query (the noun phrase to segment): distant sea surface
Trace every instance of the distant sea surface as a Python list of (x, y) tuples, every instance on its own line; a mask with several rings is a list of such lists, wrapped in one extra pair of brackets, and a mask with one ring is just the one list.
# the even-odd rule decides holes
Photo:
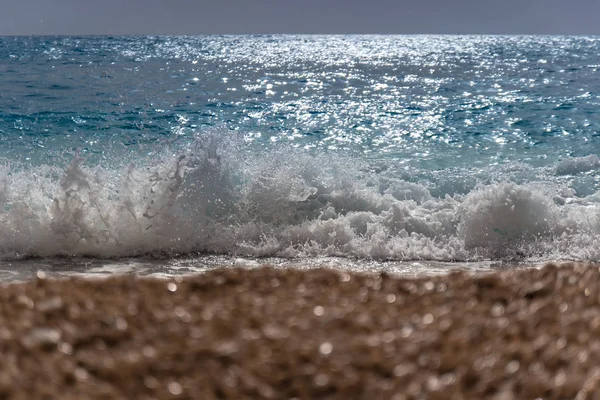
[(167, 273), (195, 272), (218, 265), (253, 265), (266, 262), (282, 265), (345, 265), (358, 270), (387, 269), (403, 272), (436, 272), (455, 267), (479, 270), (508, 265), (570, 259), (597, 260), (600, 254), (600, 37), (519, 36), (274, 36), (116, 37), (0, 37), (0, 280), (19, 279), (40, 270), (58, 274), (128, 271)]

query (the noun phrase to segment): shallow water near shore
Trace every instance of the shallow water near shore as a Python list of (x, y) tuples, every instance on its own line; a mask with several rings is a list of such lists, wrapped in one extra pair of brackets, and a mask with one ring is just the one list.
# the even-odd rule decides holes
[(443, 262), (435, 261), (384, 261), (351, 259), (336, 257), (306, 258), (236, 258), (224, 256), (189, 256), (174, 258), (134, 258), (112, 259), (78, 258), (37, 258), (7, 261), (0, 261), (0, 283), (25, 281), (41, 277), (48, 278), (66, 278), (70, 277), (99, 278), (121, 275), (153, 276), (161, 278), (182, 277), (200, 274), (219, 268), (256, 268), (268, 265), (278, 268), (311, 269), (324, 267), (359, 273), (370, 272), (381, 273), (383, 272), (406, 277), (416, 277), (446, 274), (453, 271), (462, 271), (476, 273), (486, 273), (508, 269), (540, 268), (544, 263), (540, 262), (536, 263), (515, 261)]

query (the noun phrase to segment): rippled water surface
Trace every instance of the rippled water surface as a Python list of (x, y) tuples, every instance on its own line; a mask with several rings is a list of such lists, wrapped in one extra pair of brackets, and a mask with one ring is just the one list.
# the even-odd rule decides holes
[(71, 146), (101, 153), (109, 140), (128, 144), (152, 142), (166, 135), (190, 136), (203, 126), (222, 125), (241, 132), (250, 140), (291, 142), (296, 146), (321, 149), (349, 149), (373, 157), (391, 156), (411, 165), (436, 168), (505, 162), (511, 160), (547, 165), (549, 155), (560, 157), (589, 155), (600, 122), (595, 117), (598, 102), (599, 39), (572, 37), (351, 36), (210, 36), (206, 37), (44, 38), (3, 38), (0, 43), (3, 62), (0, 71), (3, 140), (18, 148), (11, 140), (23, 135), (22, 151), (36, 152), (41, 146)]

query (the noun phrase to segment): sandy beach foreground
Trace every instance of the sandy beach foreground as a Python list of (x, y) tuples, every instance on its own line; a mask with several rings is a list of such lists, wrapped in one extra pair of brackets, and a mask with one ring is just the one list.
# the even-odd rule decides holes
[(220, 269), (189, 278), (170, 280), (124, 276), (100, 280), (69, 279), (65, 280), (41, 279), (0, 287), (0, 397), (20, 399), (152, 399), (332, 398), (407, 399), (600, 399), (600, 271), (596, 265), (567, 265), (476, 275), (459, 272), (434, 277), (411, 279), (382, 274), (362, 276), (332, 269)]

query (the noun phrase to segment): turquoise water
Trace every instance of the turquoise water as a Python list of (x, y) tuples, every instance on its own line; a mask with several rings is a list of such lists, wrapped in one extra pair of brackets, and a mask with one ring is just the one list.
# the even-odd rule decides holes
[(504, 260), (598, 259), (600, 151), (600, 37), (474, 36), (291, 36), (121, 37), (0, 37), (0, 256), (6, 261), (32, 257), (85, 256), (98, 258), (204, 256), (314, 260), (332, 256), (367, 262), (398, 261), (476, 262)]

